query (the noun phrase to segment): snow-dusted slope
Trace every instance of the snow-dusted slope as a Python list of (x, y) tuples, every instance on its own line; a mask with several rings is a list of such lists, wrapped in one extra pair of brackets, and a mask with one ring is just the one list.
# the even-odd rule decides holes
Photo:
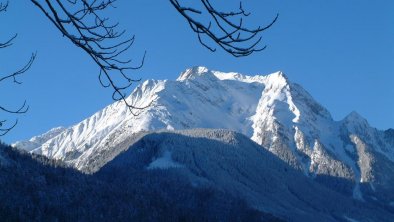
[(391, 222), (394, 217), (394, 211), (379, 205), (357, 201), (325, 187), (307, 177), (301, 172), (294, 169), (270, 152), (243, 135), (232, 131), (212, 129), (194, 129), (190, 130), (160, 130), (142, 136), (126, 148), (122, 152), (92, 175), (85, 175), (69, 169), (65, 169), (59, 161), (51, 161), (39, 156), (30, 157), (24, 152), (20, 152), (0, 144), (0, 185), (2, 221), (32, 221), (49, 221), (59, 218), (82, 221), (253, 221), (316, 221), (323, 222), (368, 221)]
[(24, 150), (31, 151), (39, 147), (46, 142), (51, 139), (55, 137), (67, 129), (63, 127), (56, 127), (41, 135), (37, 136), (36, 136), (27, 141), (21, 141), (14, 144), (16, 146), (19, 148), (23, 148)]
[[(107, 160), (108, 161), (120, 152), (116, 147), (126, 147), (139, 136), (139, 132), (161, 129), (216, 128), (230, 129), (242, 133), (267, 149), (295, 168), (323, 183), (362, 200), (366, 198), (364, 194), (370, 193), (367, 198), (376, 198), (371, 190), (377, 187), (387, 188), (394, 178), (394, 137), (391, 131), (383, 132), (369, 126), (367, 122), (356, 113), (352, 113), (342, 121), (334, 121), (328, 111), (317, 102), (300, 86), (289, 81), (283, 73), (279, 72), (264, 76), (260, 75), (248, 76), (237, 73), (226, 73), (208, 70), (204, 67), (196, 67), (182, 72), (176, 81), (164, 80), (147, 80), (134, 90), (128, 99), (133, 105), (141, 107), (150, 105), (136, 116), (131, 115), (122, 102), (116, 102), (79, 123), (56, 134), (45, 135), (43, 140), (34, 140), (34, 143), (18, 142), (13, 145), (51, 158), (62, 159), (82, 170), (89, 167), (101, 153), (112, 153)], [(101, 168), (100, 161), (95, 169)]]
[(214, 187), (236, 197), (246, 200), (250, 205), (262, 211), (267, 212), (286, 221), (390, 221), (393, 216), (393, 212), (368, 203), (363, 203), (335, 192), (304, 176), (302, 172), (296, 171), (271, 153), (241, 134), (226, 130), (192, 129), (194, 130), (170, 131), (158, 131), (147, 134), (98, 171), (96, 175), (104, 174), (109, 175), (113, 178), (121, 178), (122, 182), (131, 169), (142, 172), (147, 171), (159, 171), (161, 175), (172, 178), (177, 181), (186, 181), (196, 187)]
[[(138, 116), (132, 116), (122, 102), (114, 103), (79, 123), (65, 130), (60, 134), (37, 145), (34, 150), (30, 145), (28, 150), (53, 158), (65, 160), (81, 169), (92, 154), (99, 151), (116, 145), (137, 132), (163, 129), (210, 128), (224, 128), (236, 130), (249, 136), (253, 134), (252, 122), (250, 118), (256, 111), (256, 107), (264, 87), (263, 80), (266, 78), (258, 78), (254, 80), (248, 77), (240, 76), (241, 80), (221, 80), (212, 72), (201, 66), (184, 71), (176, 81), (167, 81), (147, 80), (134, 90), (128, 99), (136, 106), (143, 107), (151, 103), (149, 107), (140, 112)], [(25, 149), (24, 142), (18, 142), (13, 145)]]

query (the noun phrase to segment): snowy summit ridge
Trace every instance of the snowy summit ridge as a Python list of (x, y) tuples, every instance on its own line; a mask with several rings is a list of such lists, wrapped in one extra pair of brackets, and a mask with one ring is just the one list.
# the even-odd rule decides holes
[(210, 71), (205, 67), (199, 66), (197, 66), (186, 70), (180, 74), (180, 75), (177, 79), (177, 81), (184, 81), (188, 79), (193, 79), (200, 76), (207, 74), (209, 75), (210, 73), (212, 76), (212, 72)]
[[(127, 99), (135, 106), (142, 107), (152, 104), (135, 116), (131, 115), (122, 102), (116, 102), (110, 105), (77, 124), (68, 128), (61, 128), (38, 138), (14, 143), (16, 147), (44, 155), (50, 158), (61, 159), (81, 170), (88, 168), (92, 161), (101, 153), (107, 153), (116, 147), (127, 144), (142, 132), (164, 129), (169, 130), (200, 128), (216, 128), (229, 129), (242, 133), (271, 152), (296, 169), (301, 170), (304, 174), (330, 186), (341, 181), (350, 181), (337, 189), (358, 199), (373, 198), (378, 199), (383, 197), (380, 193), (374, 192), (365, 183), (373, 184), (375, 189), (389, 189), (388, 182), (394, 180), (394, 140), (389, 132), (383, 132), (369, 126), (368, 122), (358, 114), (354, 112), (348, 115), (343, 121), (334, 121), (328, 110), (321, 105), (299, 85), (291, 82), (281, 71), (267, 75), (248, 76), (233, 72), (227, 73), (209, 70), (205, 67), (194, 67), (181, 73), (176, 81), (166, 80), (147, 80), (137, 87)], [(381, 171), (392, 172), (388, 174)]]

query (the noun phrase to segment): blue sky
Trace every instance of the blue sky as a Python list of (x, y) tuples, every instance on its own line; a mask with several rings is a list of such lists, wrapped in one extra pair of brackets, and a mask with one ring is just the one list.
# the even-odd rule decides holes
[[(263, 41), (269, 46), (265, 51), (243, 58), (235, 58), (221, 51), (212, 53), (200, 45), (185, 21), (166, 0), (118, 0), (117, 8), (108, 12), (113, 21), (119, 21), (122, 28), (126, 29), (130, 35), (135, 33), (136, 41), (128, 55), (137, 61), (147, 49), (146, 63), (142, 69), (134, 73), (136, 78), (149, 79), (176, 79), (180, 72), (189, 67), (202, 65), (215, 70), (240, 72), (246, 74), (267, 74), (281, 70), (294, 82), (301, 84), (318, 101), (330, 110), (335, 120), (340, 120), (354, 110), (366, 118), (372, 126), (382, 129), (394, 128), (394, 41), (394, 2), (390, 0), (382, 1), (354, 0), (318, 0), (312, 1), (300, 0), (294, 1), (272, 0), (268, 1), (252, 0), (244, 1), (244, 8), (253, 13), (247, 21), (251, 26), (266, 24), (279, 12), (280, 16), (278, 22), (263, 35)], [(11, 108), (15, 107), (26, 99), (30, 107), (29, 113), (19, 116), (19, 125), (1, 140), (8, 142), (30, 138), (57, 126), (69, 126), (89, 116), (112, 102), (110, 90), (102, 88), (97, 80), (98, 70), (90, 58), (64, 38), (56, 30), (30, 1), (22, 0), (13, 0), (7, 13), (0, 14), (1, 40), (18, 32), (18, 36), (13, 47), (2, 50), (0, 54), (0, 73), (14, 70), (22, 65), (28, 60), (31, 53), (37, 51), (38, 55), (33, 67), (21, 78), (23, 85), (14, 85), (10, 82), (2, 83), (0, 88), (1, 104)], [(9, 116), (2, 113), (2, 117), (13, 120), (16, 116)]]

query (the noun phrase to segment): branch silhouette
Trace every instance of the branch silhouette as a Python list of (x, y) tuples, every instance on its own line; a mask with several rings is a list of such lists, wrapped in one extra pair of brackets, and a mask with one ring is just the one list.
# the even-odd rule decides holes
[(65, 0), (67, 1), (55, 0), (52, 1), (46, 0), (41, 3), (37, 0), (31, 0), (32, 3), (36, 5), (64, 36), (69, 39), (72, 43), (87, 53), (99, 67), (99, 80), (101, 85), (105, 88), (113, 88), (112, 98), (116, 101), (123, 101), (132, 113), (136, 115), (133, 110), (145, 109), (147, 107), (138, 107), (130, 103), (127, 99), (125, 91), (129, 89), (133, 83), (140, 81), (140, 79), (134, 79), (130, 77), (130, 71), (140, 69), (144, 64), (146, 52), (144, 54), (141, 61), (136, 65), (131, 65), (132, 59), (121, 59), (122, 55), (132, 46), (135, 40), (135, 36), (124, 38), (125, 30), (117, 31), (118, 23), (112, 24), (109, 23), (109, 18), (102, 16), (101, 13), (110, 7), (114, 7), (113, 3), (117, 0)]
[[(137, 65), (131, 65), (132, 59), (123, 59), (125, 51), (128, 51), (135, 41), (135, 36), (125, 37), (125, 30), (118, 31), (118, 23), (111, 24), (108, 18), (103, 16), (107, 9), (111, 7), (115, 7), (114, 4), (117, 0), (30, 0), (53, 24), (60, 31), (63, 36), (67, 38), (76, 46), (80, 48), (92, 58), (99, 68), (99, 81), (102, 86), (113, 90), (112, 97), (115, 101), (123, 101), (134, 116), (139, 114), (133, 110), (142, 110), (149, 106), (141, 107), (133, 105), (131, 101), (128, 101), (125, 92), (135, 83), (141, 80), (132, 78), (130, 72), (141, 68), (144, 65), (146, 50), (141, 60)], [(244, 26), (243, 19), (251, 14), (244, 10), (241, 1), (238, 11), (222, 12), (214, 7), (209, 0), (205, 0), (193, 1), (192, 6), (187, 7), (182, 5), (179, 0), (169, 0), (181, 16), (185, 18), (193, 31), (197, 34), (198, 39), (201, 44), (212, 52), (217, 51), (215, 47), (208, 45), (205, 41), (204, 37), (209, 38), (221, 48), (235, 57), (240, 57), (247, 56), (255, 52), (264, 50), (267, 46), (260, 46), (262, 38), (261, 34), (270, 27), (277, 21), (278, 15), (267, 26), (251, 29)], [(205, 14), (209, 19), (208, 24), (203, 24)], [(200, 3), (201, 9), (195, 7), (196, 3)]]
[[(21, 84), (22, 82), (18, 80), (18, 77), (28, 71), (32, 65), (36, 57), (36, 53), (33, 53), (31, 56), (29, 61), (20, 69), (16, 71), (9, 74), (1, 75), (0, 73), (0, 83), (4, 82), (9, 79), (12, 79), (14, 84)], [(0, 105), (0, 111), (7, 113), (16, 114), (22, 114), (27, 112), (29, 108), (25, 100), (22, 105), (15, 109), (11, 109), (7, 108), (4, 106)], [(7, 120), (0, 120), (0, 136), (4, 136), (16, 126), (18, 122), (17, 118), (11, 125), (7, 124)], [(0, 49), (3, 49), (12, 46), (13, 42), (16, 38), (18, 34), (16, 34), (4, 42), (0, 42)], [(1, 2), (0, 5), (0, 12), (5, 12), (8, 7), (9, 3), (8, 1), (5, 3)]]
[[(262, 38), (261, 34), (270, 27), (277, 21), (279, 14), (266, 26), (251, 29), (244, 26), (244, 18), (251, 15), (244, 10), (241, 2), (237, 11), (223, 12), (217, 9), (211, 4), (210, 0), (199, 0), (202, 6), (201, 9), (189, 6), (184, 6), (177, 0), (170, 0), (171, 3), (175, 8), (187, 21), (190, 27), (197, 35), (199, 42), (210, 51), (215, 52), (216, 48), (207, 44), (202, 37), (206, 36), (212, 40), (221, 48), (230, 54), (236, 57), (241, 57), (248, 56), (253, 53), (264, 50), (267, 46), (259, 46), (261, 42)], [(207, 25), (201, 21), (203, 16), (207, 16), (209, 21)]]

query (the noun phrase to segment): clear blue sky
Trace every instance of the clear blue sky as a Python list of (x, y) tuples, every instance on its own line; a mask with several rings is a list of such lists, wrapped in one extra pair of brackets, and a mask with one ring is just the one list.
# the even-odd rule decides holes
[[(307, 90), (324, 106), (328, 108), (336, 120), (340, 120), (353, 110), (357, 111), (367, 119), (371, 125), (380, 129), (394, 128), (394, 1), (390, 0), (375, 1), (365, 0), (308, 0), (287, 1), (279, 0), (244, 0), (244, 7), (253, 13), (248, 21), (251, 24), (267, 24), (278, 11), (280, 15), (278, 22), (263, 36), (268, 48), (264, 51), (245, 58), (234, 58), (221, 51), (212, 53), (201, 46), (187, 24), (167, 0), (118, 0), (118, 8), (111, 11), (109, 15), (131, 34), (136, 34), (136, 42), (130, 53), (131, 57), (137, 59), (147, 50), (147, 59), (144, 68), (134, 74), (137, 78), (148, 79), (176, 79), (180, 72), (191, 66), (203, 65), (215, 70), (240, 72), (246, 74), (267, 74), (280, 70), (286, 73), (291, 81), (299, 83)], [(0, 73), (13, 70), (26, 62), (32, 52), (38, 51), (38, 56), (31, 70), (22, 77), (23, 85), (12, 85), (9, 81), (0, 86), (1, 104), (14, 108), (26, 98), (31, 108), (27, 114), (19, 116), (19, 125), (1, 140), (8, 142), (26, 139), (44, 132), (55, 126), (69, 126), (89, 116), (112, 102), (110, 90), (101, 88), (97, 79), (98, 69), (92, 62), (89, 57), (76, 48), (55, 29), (29, 0), (12, 0), (6, 14), (0, 14), (1, 40), (15, 33), (20, 33), (12, 48), (1, 50), (0, 59)], [(1, 113), (1, 117), (12, 119), (16, 116), (8, 116)], [(224, 2), (217, 0), (211, 2)]]

